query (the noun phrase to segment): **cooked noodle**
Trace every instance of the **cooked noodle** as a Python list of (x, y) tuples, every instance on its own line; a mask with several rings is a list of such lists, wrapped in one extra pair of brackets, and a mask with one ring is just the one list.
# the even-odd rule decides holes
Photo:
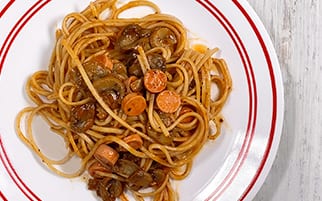
[[(36, 106), (24, 108), (17, 116), (16, 129), (19, 136), (26, 145), (30, 147), (53, 172), (64, 177), (71, 178), (80, 176), (96, 162), (102, 163), (95, 155), (98, 148), (103, 144), (108, 145), (119, 153), (119, 159), (133, 161), (146, 173), (152, 175), (153, 181), (147, 186), (143, 184), (138, 186), (131, 182), (132, 175), (123, 176), (112, 169), (108, 171), (108, 165), (103, 163), (103, 167), (92, 175), (98, 182), (120, 181), (125, 190), (116, 195), (122, 200), (127, 200), (125, 192), (131, 193), (136, 200), (144, 200), (144, 197), (151, 197), (155, 200), (177, 200), (178, 196), (171, 185), (171, 180), (181, 180), (188, 176), (191, 170), (193, 160), (208, 140), (214, 140), (220, 134), (222, 119), (220, 113), (226, 101), (231, 90), (232, 82), (225, 61), (213, 57), (218, 48), (199, 51), (192, 49), (187, 38), (187, 31), (181, 22), (173, 16), (162, 14), (159, 8), (154, 4), (148, 1), (133, 1), (117, 8), (117, 0), (98, 0), (93, 2), (82, 12), (69, 14), (63, 19), (62, 29), (56, 30), (56, 41), (49, 64), (48, 69), (34, 73), (29, 79), (26, 85), (26, 92)], [(146, 73), (153, 68), (149, 59), (156, 54), (161, 55), (165, 61), (163, 70), (167, 78), (166, 90), (179, 96), (180, 104), (174, 112), (162, 112), (156, 101), (161, 92), (151, 92), (143, 87), (139, 88), (135, 93), (144, 97), (146, 107), (139, 115), (130, 115), (122, 108), (125, 96), (133, 91), (129, 83), (131, 66), (136, 65), (135, 72), (141, 72), (135, 79), (142, 80)], [(52, 130), (63, 138), (69, 151), (62, 160), (53, 160), (49, 158), (41, 151), (34, 138), (32, 127), (33, 122), (36, 116), (42, 116)], [(137, 6), (148, 6), (155, 12), (140, 18), (121, 18), (121, 13)], [(97, 58), (109, 58), (113, 64), (112, 69), (94, 69), (92, 73), (86, 66)], [(81, 164), (78, 170), (72, 173), (63, 172), (58, 166), (66, 163), (75, 155), (81, 159)], [(133, 44), (126, 41), (137, 35), (125, 37), (121, 42), (122, 34), (126, 34), (127, 26), (130, 30), (139, 29), (142, 36)], [(158, 39), (153, 39), (154, 33), (161, 30), (169, 34), (170, 45), (163, 42), (161, 46), (153, 45), (164, 38), (161, 34)], [(137, 148), (126, 142), (126, 137), (135, 134), (139, 135), (143, 142), (141, 146)], [(215, 99), (211, 98), (211, 87), (217, 87), (219, 92)], [(106, 81), (114, 80), (114, 85), (105, 86), (106, 82), (98, 82), (106, 77)], [(157, 172), (161, 174), (162, 181), (155, 181)], [(110, 15), (104, 19), (102, 14), (108, 10)], [(21, 128), (23, 119), (26, 123), (26, 130)], [(95, 186), (97, 193), (104, 199), (101, 191)], [(112, 87), (107, 96), (105, 91), (106, 87)], [(121, 69), (115, 69), (117, 64)], [(102, 84), (104, 89), (99, 88)], [(210, 128), (215, 125), (215, 129)]]

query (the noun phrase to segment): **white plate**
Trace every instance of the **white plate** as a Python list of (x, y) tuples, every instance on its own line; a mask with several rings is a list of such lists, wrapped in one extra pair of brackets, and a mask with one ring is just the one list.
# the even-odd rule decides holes
[[(220, 1), (194, 0), (179, 1), (169, 0), (153, 0), (159, 5), (163, 12), (173, 14), (182, 21), (191, 32), (193, 37), (211, 47), (217, 47), (221, 49), (219, 56), (224, 57), (229, 66), (233, 81), (233, 90), (223, 112), (226, 123), (223, 128), (222, 135), (214, 142), (208, 143), (196, 159), (191, 175), (185, 180), (175, 184), (182, 201), (217, 200), (231, 201), (238, 200), (251, 200), (260, 188), (271, 166), (275, 156), (280, 138), (283, 118), (283, 88), (278, 61), (273, 47), (268, 35), (259, 19), (245, 0), (224, 0)], [(44, 200), (48, 201), (61, 200), (96, 200), (94, 194), (86, 189), (86, 185), (81, 178), (71, 180), (59, 177), (47, 170), (39, 160), (18, 138), (14, 130), (14, 120), (17, 112), (30, 103), (23, 92), (25, 83), (28, 76), (38, 69), (45, 69), (53, 46), (54, 31), (64, 16), (69, 12), (82, 10), (90, 2), (77, 0), (59, 1), (22, 1), (0, 0), (0, 95), (0, 197), (4, 200)], [(51, 143), (59, 143), (59, 139), (41, 139), (48, 152), (56, 153), (55, 148)], [(46, 132), (46, 126), (40, 125), (37, 132)]]

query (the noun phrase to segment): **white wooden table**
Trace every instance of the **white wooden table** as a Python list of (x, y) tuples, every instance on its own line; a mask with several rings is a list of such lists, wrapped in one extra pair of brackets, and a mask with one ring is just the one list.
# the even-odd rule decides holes
[(280, 63), (284, 81), (285, 95), (285, 111), (284, 126), (278, 153), (272, 168), (264, 184), (254, 200), (259, 201), (318, 201), (322, 200), (322, 4), (321, 0), (248, 0), (263, 22), (275, 46)]

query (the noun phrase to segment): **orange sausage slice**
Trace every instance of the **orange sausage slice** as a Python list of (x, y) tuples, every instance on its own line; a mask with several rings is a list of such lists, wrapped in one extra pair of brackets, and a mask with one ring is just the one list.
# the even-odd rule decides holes
[(107, 68), (111, 70), (113, 69), (113, 65), (114, 65), (111, 59), (105, 55), (99, 55), (97, 56), (96, 56), (92, 59), (95, 61)]
[(166, 88), (167, 84), (167, 78), (166, 74), (162, 71), (157, 69), (150, 69), (152, 70), (148, 70), (144, 76), (144, 85), (146, 89), (152, 93), (158, 93), (162, 91)]
[[(189, 112), (193, 112), (193, 111), (190, 107), (186, 106), (183, 106), (180, 111), (179, 114), (180, 115), (182, 115)], [(180, 122), (183, 123), (189, 123), (189, 122), (193, 121), (194, 117), (190, 116), (185, 118)]]
[(143, 143), (143, 141), (140, 135), (136, 134), (131, 134), (133, 135), (129, 135), (123, 138), (124, 141), (134, 149), (138, 149), (142, 147)]
[(116, 162), (118, 160), (119, 156), (118, 152), (109, 146), (105, 144), (101, 144), (96, 150), (94, 154), (94, 157), (100, 162), (104, 164), (109, 164), (107, 165), (113, 166)]
[(125, 114), (129, 116), (136, 116), (144, 112), (145, 109), (147, 105), (146, 106), (146, 101), (144, 97), (142, 95), (135, 93), (131, 93), (127, 95), (126, 95), (123, 100), (122, 103), (122, 108)]
[(180, 96), (176, 92), (167, 90), (165, 90), (160, 93), (160, 95), (159, 93), (156, 99), (156, 103), (158, 107), (162, 112), (167, 113), (173, 113), (177, 111), (181, 104), (181, 100)]
[(101, 164), (101, 163), (97, 161), (95, 162), (88, 167), (88, 173), (93, 177), (100, 177), (97, 175), (97, 171), (104, 172), (112, 172), (112, 170), (110, 169), (108, 169)]

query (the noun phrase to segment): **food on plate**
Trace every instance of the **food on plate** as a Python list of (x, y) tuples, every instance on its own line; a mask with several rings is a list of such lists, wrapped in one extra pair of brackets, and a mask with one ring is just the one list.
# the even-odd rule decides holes
[[(85, 10), (68, 14), (63, 20), (62, 27), (56, 31), (56, 40), (48, 68), (34, 73), (26, 83), (26, 93), (36, 106), (25, 107), (17, 116), (16, 130), (19, 136), (41, 159), (50, 169), (59, 175), (69, 178), (77, 177), (88, 172), (88, 188), (94, 191), (104, 201), (119, 199), (127, 201), (128, 193), (137, 200), (143, 200), (148, 196), (154, 200), (178, 200), (178, 196), (171, 184), (171, 180), (181, 180), (188, 176), (192, 167), (193, 160), (208, 140), (214, 140), (220, 133), (222, 119), (220, 113), (231, 91), (232, 83), (225, 60), (213, 57), (218, 49), (204, 48), (202, 52), (192, 48), (187, 36), (187, 30), (179, 20), (173, 16), (161, 13), (157, 5), (148, 1), (131, 1), (121, 5), (116, 0), (98, 0), (90, 3)], [(45, 120), (52, 131), (64, 139), (68, 152), (62, 160), (52, 160), (41, 151), (33, 134), (32, 125), (36, 116), (40, 116)], [(150, 7), (154, 12), (139, 18), (126, 18), (121, 15), (128, 10), (140, 6)], [(72, 173), (63, 171), (60, 166), (66, 163), (75, 155), (82, 160), (79, 169)], [(211, 87), (218, 87), (218, 94), (213, 98), (211, 94)], [(26, 122), (26, 129), (22, 128), (22, 121)], [(211, 125), (215, 125), (215, 129), (211, 129)]]

